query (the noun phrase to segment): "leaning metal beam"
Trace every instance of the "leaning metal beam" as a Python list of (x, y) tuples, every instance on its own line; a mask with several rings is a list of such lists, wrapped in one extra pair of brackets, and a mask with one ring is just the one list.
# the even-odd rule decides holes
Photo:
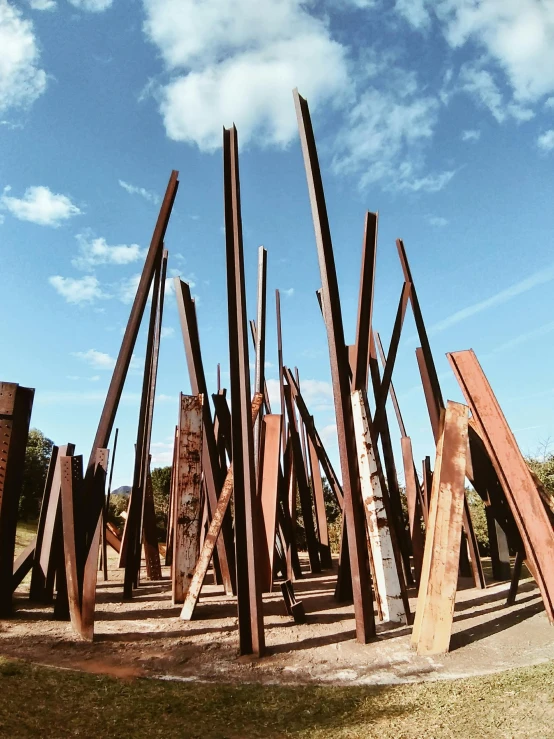
[(275, 547), (280, 466), (280, 453), (282, 416), (268, 414), (262, 418), (262, 427), (260, 441), (259, 492), (258, 496), (261, 504), (265, 531), (265, 542), (260, 543), (260, 554), (263, 559), (262, 576), (262, 589), (264, 593), (272, 590)]
[[(175, 291), (192, 393), (204, 396), (203, 413), (203, 423), (204, 433), (202, 457), (204, 480), (208, 496), (210, 512), (213, 517), (223, 483), (224, 474), (221, 470), (210, 406), (208, 400), (208, 393), (202, 357), (196, 312), (189, 285), (178, 278), (174, 278)], [(218, 539), (217, 552), (223, 583), (226, 593), (235, 592), (235, 580), (234, 559), (230, 519), (224, 521), (223, 536)]]
[[(255, 361), (254, 384), (254, 393), (258, 392), (263, 393), (265, 386), (265, 345), (266, 323), (266, 303), (267, 281), (267, 250), (261, 245), (258, 250), (258, 271), (257, 294), (257, 308), (255, 342)], [(260, 434), (262, 413), (255, 424), (254, 433), (255, 465), (257, 470), (258, 459), (260, 452), (259, 446), (260, 442)]]
[(261, 656), (265, 650), (265, 642), (261, 593), (256, 556), (256, 528), (259, 523), (258, 502), (256, 494), (256, 486), (253, 433), (250, 417), (251, 398), (243, 250), (239, 174), (238, 139), (235, 126), (231, 129), (224, 129), (223, 140), (224, 162), (224, 192), (229, 332), (230, 378), (232, 404), (232, 435), (234, 482), (236, 562), (240, 653)]
[(540, 590), (549, 620), (554, 623), (554, 532), (549, 516), (528, 468), (487, 379), (473, 350), (446, 354), (462, 391), (471, 409), (473, 421), (493, 464), (513, 514), (525, 547), (525, 551)]
[(467, 406), (449, 401), (446, 408), (443, 432), (438, 440), (429, 519), (414, 625), (411, 640), (412, 646), (416, 647), (418, 654), (425, 655), (441, 654), (448, 651), (450, 641), (458, 576), (466, 467), (466, 458), (468, 446), (468, 411)]
[(350, 386), (348, 362), (336, 272), (331, 237), (317, 152), (307, 101), (294, 90), (294, 96), (313, 219), (320, 269), (323, 303), (328, 340), (343, 485), (345, 514), (347, 523), (357, 640), (364, 643), (375, 637), (375, 623), (372, 598), (363, 506), (354, 433), (354, 426), (350, 396)]
[(367, 390), (369, 359), (370, 340), (372, 324), (377, 238), (378, 214), (367, 212), (365, 218), (361, 273), (358, 301), (358, 309), (355, 348), (355, 359), (353, 369), (353, 377), (352, 388)]
[(178, 187), (178, 172), (174, 170), (170, 177), (166, 191), (160, 210), (131, 311), (102, 412), (90, 456), (90, 464), (94, 463), (95, 448), (107, 448), (123, 387), (128, 371), (143, 315), (146, 305), (151, 284), (159, 257)]

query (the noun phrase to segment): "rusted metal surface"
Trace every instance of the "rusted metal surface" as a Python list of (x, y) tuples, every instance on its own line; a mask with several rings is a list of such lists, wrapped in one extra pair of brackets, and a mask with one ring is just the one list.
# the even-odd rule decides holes
[(532, 477), (499, 405), (473, 351), (468, 351), (446, 354), (471, 410), (473, 420), (493, 464), (518, 527), (530, 565), (535, 573), (549, 620), (554, 623), (554, 530)]
[(162, 574), (156, 522), (156, 518), (151, 475), (149, 470), (146, 482), (144, 506), (143, 534), (144, 542), (144, 554), (146, 569), (146, 575), (149, 580), (161, 580)]
[(98, 564), (102, 522), (102, 516), (108, 467), (108, 449), (97, 449), (94, 471), (87, 470), (88, 479), (86, 481), (90, 498), (97, 499), (98, 503), (94, 510), (96, 517), (96, 525), (92, 539), (85, 554), (85, 560), (83, 564), (83, 579), (81, 603), (81, 636), (87, 640), (92, 640), (94, 635), (94, 621)]
[(376, 438), (381, 431), (382, 419), (384, 414), (389, 391), (403, 324), (407, 306), (408, 300), (410, 296), (411, 286), (409, 282), (405, 282), (402, 289), (393, 330), (382, 379), (378, 394), (375, 396), (376, 407), (374, 415), (374, 423)]
[(421, 310), (417, 293), (408, 261), (404, 244), (401, 239), (397, 239), (396, 243), (400, 261), (404, 276), (404, 281), (411, 284), (410, 295), (410, 299), (413, 314), (420, 341), (424, 364), (426, 365), (429, 383), (429, 391), (435, 407), (444, 408), (444, 404), (436, 370), (433, 360), (430, 346)]
[(267, 414), (262, 421), (259, 476), (260, 497), (265, 533), (265, 547), (261, 548), (263, 559), (261, 563), (261, 586), (264, 593), (272, 590), (277, 514), (280, 461), (281, 429), (282, 419), (281, 415), (273, 415)]
[(234, 483), (236, 561), (240, 653), (261, 656), (265, 650), (265, 642), (261, 593), (257, 563), (255, 558), (256, 544), (255, 528), (260, 519), (257, 506), (253, 431), (250, 418), (251, 412), (250, 370), (249, 363), (241, 213), (237, 130), (224, 128), (223, 142), (224, 162), (224, 193), (230, 364), (230, 386), (232, 401), (232, 435)]
[(294, 90), (294, 96), (313, 219), (321, 277), (323, 305), (328, 340), (342, 478), (352, 580), (357, 640), (363, 644), (375, 637), (375, 626), (365, 530), (365, 518), (360, 483), (352, 414), (348, 365), (338, 286), (330, 231), (315, 141), (307, 102)]
[(174, 170), (171, 174), (161, 206), (147, 255), (122, 342), (93, 444), (90, 459), (90, 465), (94, 462), (95, 448), (108, 448), (109, 441), (121, 395), (131, 360), (155, 270), (160, 256), (165, 235), (178, 187), (178, 172)]
[[(391, 378), (389, 390), (390, 398), (394, 408), (401, 436), (407, 436), (406, 429), (403, 419), (393, 383)], [(378, 332), (374, 332), (374, 338), (381, 362), (383, 368), (385, 368), (387, 359), (385, 354), (380, 336)]]
[(466, 495), (464, 495), (463, 527), (466, 534), (468, 554), (469, 555), (471, 570), (476, 588), (485, 589), (486, 585), (484, 573), (481, 560), (479, 553), (477, 538), (474, 529), (469, 506)]
[[(224, 481), (225, 471), (221, 469), (216, 442), (202, 357), (196, 312), (189, 285), (178, 278), (174, 278), (175, 291), (192, 393), (196, 395), (201, 394), (206, 398), (203, 407), (203, 423), (204, 433), (202, 459), (205, 485), (208, 497), (210, 512), (213, 517)], [(231, 520), (228, 515), (224, 521), (222, 535), (217, 544), (217, 560), (226, 593), (236, 592), (233, 543), (232, 536)]]
[(513, 571), (510, 584), (509, 592), (506, 601), (506, 606), (513, 606), (516, 600), (519, 583), (521, 577), (523, 564), (526, 557), (524, 551), (517, 551)]
[[(115, 459), (116, 454), (119, 429), (116, 428), (114, 437), (113, 446), (111, 454), (111, 462), (103, 516), (102, 545), (102, 564), (104, 581), (108, 580), (107, 546), (110, 542), (108, 540), (108, 522), (109, 508)], [(120, 541), (118, 540), (119, 547), (117, 551), (119, 551), (120, 545)], [(113, 541), (113, 537), (110, 537), (110, 541)]]
[(199, 555), (201, 512), (200, 498), (202, 467), (203, 401), (203, 396), (186, 396), (181, 393), (179, 413), (179, 442), (176, 492), (174, 504), (174, 538), (172, 596), (174, 604), (183, 603), (193, 577)]
[(372, 317), (377, 246), (378, 214), (367, 212), (365, 217), (360, 284), (358, 299), (358, 308), (354, 360), (352, 368), (353, 377), (352, 390), (360, 389), (367, 390), (368, 378), (370, 340), (372, 329)]
[[(266, 324), (266, 302), (267, 280), (267, 250), (261, 245), (258, 250), (258, 270), (257, 293), (257, 311), (255, 333), (255, 360), (254, 383), (254, 393), (264, 393), (265, 387), (265, 346)], [(260, 451), (260, 433), (262, 417), (263, 413), (261, 413), (254, 428), (254, 448), (256, 469), (258, 470), (258, 463)]]
[(292, 387), (295, 402), (301, 418), (306, 430), (308, 437), (314, 446), (320, 463), (325, 474), (327, 480), (336, 498), (337, 502), (342, 511), (343, 505), (343, 495), (342, 486), (328, 456), (315, 426), (313, 418), (310, 414), (308, 409), (294, 378), (290, 370), (285, 367), (283, 371), (287, 382)]
[(321, 567), (325, 569), (332, 569), (332, 557), (329, 539), (328, 526), (324, 497), (323, 484), (317, 452), (313, 443), (308, 436), (308, 451), (309, 461), (316, 514), (316, 519)]
[(430, 496), (432, 485), (432, 479), (433, 475), (431, 468), (430, 457), (426, 456), (422, 463), (422, 490), (424, 505), (424, 511), (425, 521), (427, 524), (427, 513), (429, 509), (430, 501)]
[(506, 534), (499, 523), (494, 517), (490, 503), (485, 505), (485, 510), (491, 560), (492, 579), (502, 581), (511, 579), (511, 566), (508, 542)]
[(161, 316), (163, 309), (163, 295), (165, 291), (165, 273), (164, 266), (167, 261), (167, 252), (159, 253), (155, 268), (151, 306), (146, 345), (143, 379), (135, 448), (135, 456), (132, 487), (130, 495), (122, 542), (120, 557), (120, 564), (124, 561), (125, 570), (123, 592), (125, 598), (132, 598), (133, 588), (138, 586), (142, 546), (142, 531), (144, 500), (149, 458), (149, 450), (153, 411), (153, 407), (159, 347)]
[(281, 415), (283, 420), (282, 427), (282, 445), (283, 454), (286, 447), (287, 439), (286, 417), (285, 412), (284, 387), (284, 376), (282, 334), (280, 299), (280, 294), (279, 290), (275, 290), (276, 304), (276, 318), (277, 340), (278, 365), (280, 389), (280, 399)]
[(419, 483), (417, 479), (413, 458), (412, 446), (410, 437), (401, 437), (401, 444), (404, 468), (405, 488), (409, 519), (409, 523), (416, 582), (419, 583), (420, 581), (424, 549), (424, 536), (422, 532), (421, 525), (422, 510), (418, 493)]
[(31, 570), (33, 563), (35, 553), (36, 539), (34, 539), (24, 548), (14, 560), (12, 582), (12, 593), (17, 588), (25, 577)]
[(374, 583), (375, 594), (380, 603), (380, 607), (384, 620), (397, 623), (408, 623), (408, 616), (402, 591), (401, 580), (393, 547), (386, 508), (384, 504), (383, 495), (384, 482), (377, 465), (376, 455), (370, 432), (370, 419), (368, 415), (362, 390), (354, 390), (351, 397), (359, 462), (360, 476), (373, 563)]
[[(47, 574), (50, 559), (51, 541), (54, 520), (58, 506), (60, 480), (59, 476), (58, 455), (67, 453), (67, 447), (58, 448), (55, 444), (52, 448), (37, 527), (35, 550), (36, 554), (33, 560), (29, 596), (31, 600), (43, 600)], [(43, 546), (49, 550), (43, 553)], [(48, 520), (49, 524), (47, 529)]]
[(174, 511), (175, 489), (177, 478), (177, 471), (178, 449), (179, 440), (178, 435), (179, 426), (175, 425), (174, 440), (170, 486), (167, 515), (167, 532), (166, 545), (165, 566), (172, 566), (173, 543), (174, 519)]
[(289, 424), (290, 441), (300, 502), (308, 552), (311, 572), (316, 573), (322, 572), (319, 557), (319, 547), (315, 532), (312, 503), (312, 498), (306, 474), (297, 424), (293, 403), (291, 386), (287, 384), (284, 388), (285, 396), (285, 402)]
[(10, 616), (12, 604), (13, 568), (19, 502), (22, 486), (25, 454), (34, 395), (34, 389), (26, 388), (14, 383), (0, 382), (0, 616)]
[(81, 603), (82, 585), (82, 556), (80, 539), (82, 535), (82, 528), (78, 513), (82, 504), (83, 466), (82, 456), (62, 456), (60, 460), (61, 482), (61, 501), (63, 528), (63, 542), (66, 582), (70, 620), (75, 631), (80, 635), (82, 634)]
[(434, 471), (428, 531), (426, 535), (424, 556), (414, 624), (411, 640), (419, 655), (441, 654), (448, 651), (450, 641), (458, 576), (466, 468), (466, 457), (468, 445), (468, 411), (467, 406), (449, 401), (446, 408), (443, 432), (438, 441)]
[[(215, 513), (212, 519), (202, 547), (190, 586), (187, 593), (181, 614), (181, 619), (190, 620), (193, 616), (204, 580), (221, 530), (222, 522), (232, 494), (234, 485), (232, 464), (228, 470)], [(251, 412), (252, 424), (254, 424), (263, 402), (263, 397), (260, 393), (253, 398)]]

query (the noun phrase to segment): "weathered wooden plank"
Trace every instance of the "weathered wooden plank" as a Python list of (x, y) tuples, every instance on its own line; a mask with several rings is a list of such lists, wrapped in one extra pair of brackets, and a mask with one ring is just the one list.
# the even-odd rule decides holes
[(412, 643), (422, 655), (440, 654), (448, 651), (450, 640), (458, 575), (462, 526), (468, 431), (468, 409), (464, 405), (448, 401), (445, 413), (443, 431), (438, 440), (430, 507), (429, 520), (412, 639)]
[(399, 570), (400, 562), (395, 556), (388, 520), (383, 498), (383, 484), (382, 472), (378, 467), (375, 451), (370, 433), (369, 420), (362, 391), (356, 389), (351, 395), (362, 493), (365, 507), (374, 571), (374, 588), (379, 599), (384, 620), (399, 623), (408, 623), (407, 599), (403, 595)]
[(172, 596), (174, 604), (183, 602), (188, 591), (198, 559), (201, 516), (200, 496), (201, 492), (202, 457), (202, 437), (203, 395), (187, 396), (180, 394), (179, 444), (176, 494), (174, 504), (174, 538)]

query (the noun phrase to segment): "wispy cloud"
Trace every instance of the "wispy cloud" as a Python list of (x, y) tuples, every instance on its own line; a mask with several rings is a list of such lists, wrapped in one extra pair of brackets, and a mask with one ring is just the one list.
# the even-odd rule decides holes
[(446, 218), (438, 216), (428, 216), (427, 220), (430, 225), (436, 227), (443, 227), (447, 225), (448, 224), (448, 220)]
[(429, 334), (436, 334), (479, 313), (507, 302), (513, 298), (519, 295), (529, 291), (542, 284), (549, 282), (554, 279), (554, 265), (549, 266), (536, 272), (527, 278), (507, 288), (484, 300), (467, 307), (438, 322), (429, 328)]
[(0, 206), (9, 212), (19, 220), (31, 222), (40, 225), (57, 227), (70, 218), (81, 214), (81, 210), (66, 195), (53, 193), (47, 186), (32, 186), (27, 188), (23, 196), (19, 198), (9, 195), (12, 187), (6, 186), (0, 199)]
[(538, 136), (537, 143), (538, 147), (544, 151), (549, 152), (554, 150), (554, 129), (551, 129)]
[[(104, 370), (112, 370), (115, 366), (116, 360), (107, 353), (98, 351), (94, 349), (90, 349), (86, 351), (72, 352), (71, 355), (84, 362), (95, 369)], [(130, 364), (131, 369), (137, 369), (140, 365), (140, 360), (133, 353)]]
[(175, 329), (173, 327), (169, 326), (170, 327), (162, 327), (161, 332), (161, 339), (173, 337), (175, 333)]
[(130, 194), (138, 194), (146, 200), (155, 204), (159, 204), (161, 201), (160, 197), (157, 194), (142, 187), (135, 186), (126, 182), (122, 180), (119, 180), (119, 185)]
[(76, 236), (79, 252), (78, 256), (72, 259), (72, 265), (79, 269), (89, 270), (96, 266), (109, 264), (116, 265), (124, 265), (132, 263), (140, 259), (144, 256), (144, 251), (136, 244), (125, 245), (127, 244), (110, 246), (103, 237), (94, 237), (93, 233), (89, 232), (79, 234)]
[(98, 299), (104, 299), (110, 297), (102, 289), (98, 280), (95, 276), (87, 276), (77, 279), (56, 275), (49, 277), (49, 282), (56, 290), (68, 303), (75, 304), (80, 304), (91, 303)]
[(510, 349), (514, 348), (525, 342), (541, 337), (553, 331), (554, 331), (554, 321), (552, 321), (529, 331), (514, 338), (500, 345), (493, 350), (493, 353), (501, 352)]
[(461, 135), (462, 141), (467, 142), (475, 142), (479, 140), (481, 136), (481, 130), (469, 129), (471, 130), (464, 130)]

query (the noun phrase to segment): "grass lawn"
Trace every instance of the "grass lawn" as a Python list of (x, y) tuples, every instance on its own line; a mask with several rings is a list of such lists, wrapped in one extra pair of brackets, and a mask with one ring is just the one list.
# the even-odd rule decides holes
[(42, 668), (0, 658), (0, 737), (111, 737), (139, 739), (149, 737), (178, 737), (182, 739), (229, 739), (290, 737), (322, 739), (336, 739), (378, 737), (382, 739), (435, 739), (441, 737), (462, 737), (469, 739), (484, 737), (554, 737), (554, 663), (505, 672), (498, 675), (454, 681), (376, 688), (316, 686), (289, 687), (162, 682), (144, 679), (125, 681), (108, 677)]

